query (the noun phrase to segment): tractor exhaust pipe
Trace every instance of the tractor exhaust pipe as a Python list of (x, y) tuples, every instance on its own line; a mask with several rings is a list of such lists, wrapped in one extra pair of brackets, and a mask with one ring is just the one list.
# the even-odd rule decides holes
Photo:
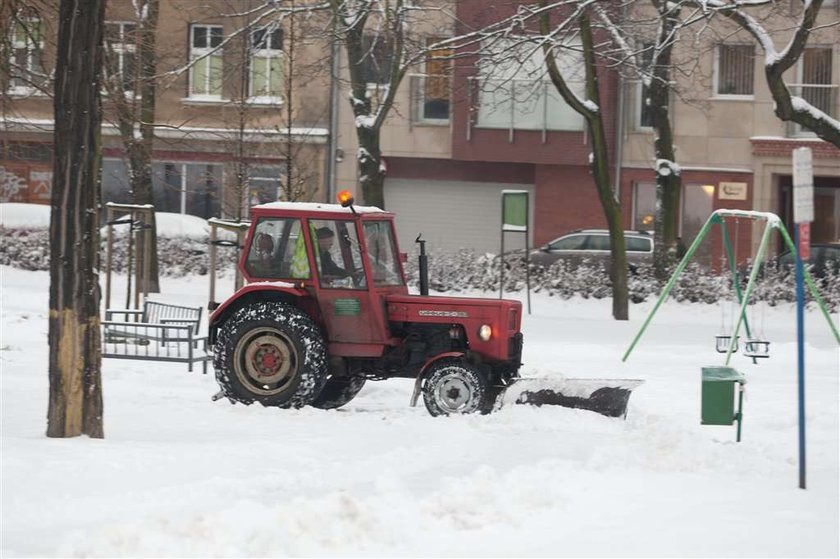
[(421, 239), (422, 233), (419, 233), (415, 241), (420, 245), (419, 265), (419, 274), (420, 292), (421, 296), (429, 296), (428, 275), (428, 258), (425, 251), (425, 245), (426, 241)]

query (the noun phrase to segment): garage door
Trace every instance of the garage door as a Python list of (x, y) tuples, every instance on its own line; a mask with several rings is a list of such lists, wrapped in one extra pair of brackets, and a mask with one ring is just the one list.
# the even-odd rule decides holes
[[(416, 236), (422, 232), (428, 251), (454, 252), (461, 248), (468, 248), (480, 252), (498, 253), (501, 239), (501, 194), (503, 190), (520, 189), (530, 192), (530, 221), (533, 231), (533, 185), (520, 185), (449, 181), (430, 181), (410, 179), (387, 179), (385, 186), (385, 203), (387, 210), (397, 215), (396, 223), (401, 250), (405, 252), (414, 252)], [(524, 234), (505, 233), (505, 250), (524, 247)]]

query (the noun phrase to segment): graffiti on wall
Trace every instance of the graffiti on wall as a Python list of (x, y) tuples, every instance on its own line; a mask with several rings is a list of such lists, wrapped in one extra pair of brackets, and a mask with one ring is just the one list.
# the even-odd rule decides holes
[(49, 170), (5, 165), (0, 165), (0, 203), (17, 202), (49, 204), (51, 196), (53, 172)]

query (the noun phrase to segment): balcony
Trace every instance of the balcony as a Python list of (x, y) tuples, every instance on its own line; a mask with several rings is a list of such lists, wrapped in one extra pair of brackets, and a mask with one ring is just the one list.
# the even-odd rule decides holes
[(494, 78), (472, 77), (469, 82), (470, 117), (467, 122), (467, 142), (471, 139), (474, 128), (502, 129), (508, 130), (508, 141), (513, 144), (516, 130), (539, 131), (542, 135), (542, 143), (546, 142), (547, 132), (552, 131), (584, 131), (584, 118), (574, 111), (562, 98), (552, 82), (544, 79), (522, 78)]
[[(791, 95), (802, 98), (813, 106), (834, 119), (838, 119), (838, 92), (840, 88), (837, 84), (788, 84)], [(814, 133), (793, 122), (788, 122), (786, 131), (787, 137), (815, 137)]]

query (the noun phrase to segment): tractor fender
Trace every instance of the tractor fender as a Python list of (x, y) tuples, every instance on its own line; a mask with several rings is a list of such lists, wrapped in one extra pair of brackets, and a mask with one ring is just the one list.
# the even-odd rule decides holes
[(292, 304), (309, 314), (309, 310), (296, 302), (311, 296), (308, 291), (294, 284), (287, 282), (254, 282), (241, 288), (218, 307), (209, 317), (209, 344), (215, 343), (215, 335), (219, 327), (237, 310), (241, 307), (256, 301), (275, 300)]
[(464, 356), (466, 352), (455, 351), (451, 352), (446, 352), (433, 356), (424, 363), (419, 372), (416, 379), (410, 403), (410, 407), (415, 407), (419, 398), (421, 392), (422, 384), (426, 372), (431, 365), (445, 358), (460, 358)]

